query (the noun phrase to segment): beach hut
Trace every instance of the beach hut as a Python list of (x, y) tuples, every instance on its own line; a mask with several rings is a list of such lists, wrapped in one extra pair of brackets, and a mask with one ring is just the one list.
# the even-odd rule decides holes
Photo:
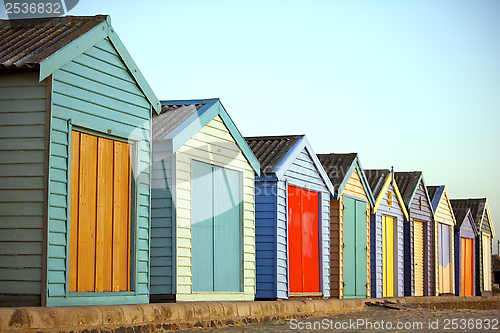
[(0, 55), (0, 227), (0, 302), (4, 305), (38, 305), (47, 306), (146, 303), (149, 299), (149, 242), (150, 152), (149, 143), (151, 114), (160, 110), (159, 102), (112, 27), (108, 16), (99, 15), (92, 17), (70, 17), (0, 21), (0, 36), (3, 51)]
[(365, 174), (374, 197), (375, 203), (371, 213), (370, 224), (371, 288), (371, 298), (392, 297), (402, 297), (404, 294), (404, 262), (403, 235), (404, 221), (409, 219), (408, 213), (394, 177), (394, 173), (388, 169), (381, 169), (377, 170), (365, 170)]
[(433, 240), (434, 220), (432, 207), (421, 170), (411, 172), (395, 172), (395, 179), (403, 198), (404, 203), (409, 215), (409, 220), (405, 220), (404, 227), (404, 296), (427, 296), (434, 295), (434, 257)]
[(173, 301), (254, 300), (255, 294), (254, 174), (260, 175), (259, 163), (218, 98), (197, 100), (163, 101), (160, 114), (152, 118), (153, 133), (152, 201), (151, 263), (151, 302)]
[(334, 194), (334, 189), (322, 166), (304, 135), (287, 136), (246, 137), (246, 140), (261, 164), (261, 175), (255, 179), (256, 195), (255, 213), (256, 219), (256, 252), (257, 288), (256, 299), (286, 299), (290, 297), (330, 297), (330, 236), (329, 231), (330, 211), (330, 196)]
[(452, 201), (451, 201), (456, 221), (454, 233), (455, 254), (455, 296), (475, 296), (475, 240), (478, 233), (470, 208), (459, 208), (460, 204)]
[(435, 255), (435, 291), (436, 295), (452, 295), (455, 293), (454, 274), (454, 244), (453, 229), (456, 224), (455, 217), (453, 211), (445, 186), (428, 186), (427, 188), (434, 212), (435, 226), (434, 235)]
[(478, 234), (475, 243), (476, 276), (475, 277), (476, 295), (483, 296), (492, 296), (492, 278), (491, 267), (492, 241), (495, 237), (495, 234), (489, 209), (487, 199), (485, 198), (480, 198), (476, 199), (451, 199), (454, 208), (469, 208), (474, 219)]
[(331, 297), (340, 298), (365, 298), (370, 297), (370, 211), (374, 204), (373, 196), (360, 162), (357, 153), (341, 154), (330, 153), (317, 155), (332, 183), (336, 194), (330, 198), (330, 279)]

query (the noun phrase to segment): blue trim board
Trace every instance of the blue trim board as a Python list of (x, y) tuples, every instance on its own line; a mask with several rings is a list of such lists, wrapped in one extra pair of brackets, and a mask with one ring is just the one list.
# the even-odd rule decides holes
[(436, 211), (439, 204), (441, 198), (444, 192), (444, 185), (442, 185), (437, 188), (433, 198), (432, 201), (432, 207), (434, 212)]
[(212, 120), (217, 116), (220, 116), (231, 135), (241, 150), (243, 154), (256, 174), (260, 177), (260, 164), (250, 148), (218, 98), (213, 99), (176, 100), (161, 101), (161, 105), (183, 105), (206, 104), (176, 128), (168, 135), (163, 139), (168, 140), (172, 140), (172, 151), (175, 152), (192, 137)]

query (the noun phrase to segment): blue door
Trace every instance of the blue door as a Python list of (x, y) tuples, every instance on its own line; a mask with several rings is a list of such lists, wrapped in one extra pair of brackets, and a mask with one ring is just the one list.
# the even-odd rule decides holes
[(344, 293), (344, 298), (350, 298), (367, 297), (367, 229), (366, 214), (367, 210), (365, 202), (344, 196), (343, 203), (344, 206), (343, 211), (343, 269)]
[(242, 234), (243, 200), (242, 191), (242, 174), (236, 171), (214, 166), (209, 164), (193, 161), (192, 166), (192, 200), (191, 204), (192, 210), (192, 292), (237, 292), (242, 291), (243, 263)]

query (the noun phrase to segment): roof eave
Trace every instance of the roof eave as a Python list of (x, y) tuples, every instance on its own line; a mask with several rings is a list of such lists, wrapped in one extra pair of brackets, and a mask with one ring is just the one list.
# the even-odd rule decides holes
[(282, 178), (298, 156), (303, 149), (305, 148), (308, 152), (319, 174), (332, 197), (335, 197), (335, 190), (333, 185), (317, 156), (314, 152), (305, 135), (295, 143), (293, 147), (290, 148), (285, 156), (281, 160), (272, 172), (272, 173), (276, 174), (278, 180)]
[(161, 111), (161, 106), (158, 99), (116, 33), (111, 25), (111, 20), (108, 15), (106, 21), (101, 23), (63, 47), (56, 52), (40, 62), (40, 68), (39, 81), (43, 81), (46, 78), (51, 75), (71, 61), (76, 57), (82, 54), (103, 39), (108, 38), (139, 88), (157, 114)]
[(175, 152), (199, 131), (217, 116), (220, 116), (230, 134), (237, 144), (251, 167), (259, 178), (260, 175), (260, 164), (243, 137), (228, 114), (218, 98), (213, 99), (188, 100), (168, 101), (163, 101), (162, 104), (169, 105), (181, 105), (204, 104), (200, 109), (168, 134), (163, 140), (172, 140), (172, 151)]

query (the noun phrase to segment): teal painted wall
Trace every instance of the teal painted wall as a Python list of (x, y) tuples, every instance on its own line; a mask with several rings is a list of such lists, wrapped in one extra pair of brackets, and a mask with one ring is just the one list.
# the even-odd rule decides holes
[(150, 267), (151, 271), (150, 275), (151, 295), (169, 295), (174, 294), (174, 282), (173, 278), (175, 270), (174, 260), (173, 235), (174, 228), (172, 223), (173, 219), (172, 180), (172, 154), (166, 151), (167, 145), (155, 142), (153, 145), (153, 157), (151, 183), (151, 226), (152, 230), (151, 235), (151, 252)]
[(22, 294), (37, 295), (38, 303), (41, 292), (42, 268), (43, 189), (45, 136), (46, 81), (38, 82), (38, 71), (32, 72), (0, 73), (0, 294)]
[[(149, 227), (150, 205), (150, 128), (151, 106), (139, 89), (108, 39), (104, 39), (53, 74), (51, 133), (50, 131), (49, 210), (48, 259), (47, 306), (70, 305), (145, 303), (149, 301)], [(68, 181), (69, 174), (68, 169), (70, 155), (68, 125), (69, 118), (73, 125), (79, 129), (89, 130), (104, 134), (108, 133), (115, 138), (126, 140), (130, 137), (134, 140), (141, 140), (137, 146), (137, 155), (134, 176), (137, 194), (131, 206), (137, 208), (132, 217), (132, 238), (136, 251), (131, 254), (132, 280), (132, 291), (121, 293), (84, 293), (72, 294), (67, 292), (67, 277), (69, 236)]]

